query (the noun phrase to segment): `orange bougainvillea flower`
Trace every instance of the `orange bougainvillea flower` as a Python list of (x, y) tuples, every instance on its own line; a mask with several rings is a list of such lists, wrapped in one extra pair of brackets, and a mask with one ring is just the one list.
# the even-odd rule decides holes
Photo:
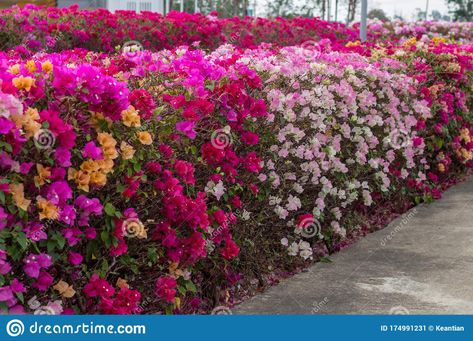
[(144, 145), (151, 145), (153, 141), (150, 133), (146, 131), (142, 131), (144, 132), (139, 132), (138, 131), (137, 136), (140, 142)]
[(43, 72), (48, 73), (52, 71), (53, 69), (53, 65), (49, 60), (44, 62), (43, 62), (41, 66)]
[(82, 190), (86, 192), (90, 192), (89, 191), (90, 176), (86, 173), (81, 170), (77, 170), (73, 168), (69, 168), (68, 171), (68, 180), (73, 180), (76, 184), (78, 188), (78, 189)]
[(127, 110), (122, 111), (121, 115), (122, 119), (124, 125), (128, 127), (140, 127), (141, 123), (140, 118), (138, 113), (134, 107), (130, 105)]
[(17, 89), (22, 90), (30, 91), (31, 89), (35, 84), (35, 79), (31, 78), (33, 77), (28, 77), (21, 76), (14, 78), (12, 81), (13, 84)]
[(40, 164), (36, 164), (36, 168), (38, 173), (38, 175), (34, 177), (35, 182), (40, 186), (44, 185), (51, 176), (51, 168), (49, 167), (44, 167), (44, 166)]
[(25, 68), (31, 73), (33, 73), (37, 70), (35, 61), (34, 60), (30, 60), (25, 63)]
[(121, 154), (123, 159), (126, 160), (132, 159), (135, 153), (135, 149), (130, 145), (124, 141), (122, 141), (120, 146)]
[(38, 198), (37, 196), (37, 206), (39, 210), (40, 210), (39, 215), (40, 220), (46, 219), (57, 220), (59, 216), (59, 212), (58, 207), (53, 204), (49, 201), (39, 196)]
[(115, 148), (117, 143), (116, 141), (111, 134), (102, 132), (98, 134), (97, 139), (100, 144), (102, 147), (103, 153), (106, 159), (114, 159), (118, 157), (118, 153), (116, 149)]
[(60, 293), (62, 297), (67, 298), (72, 298), (76, 293), (72, 285), (70, 285), (66, 282), (62, 280), (60, 280), (57, 284), (53, 286), (53, 290), (54, 289)]
[(25, 199), (24, 194), (24, 185), (22, 184), (10, 184), (9, 187), (11, 193), (14, 201), (15, 205), (25, 211), (27, 211), (28, 208), (31, 202), (31, 200)]
[(128, 290), (129, 286), (129, 285), (126, 280), (122, 278), (118, 278), (117, 283), (116, 281), (116, 286), (119, 288), (127, 288)]
[(10, 66), (8, 70), (8, 72), (15, 75), (20, 73), (20, 66), (19, 64), (15, 64), (15, 65)]

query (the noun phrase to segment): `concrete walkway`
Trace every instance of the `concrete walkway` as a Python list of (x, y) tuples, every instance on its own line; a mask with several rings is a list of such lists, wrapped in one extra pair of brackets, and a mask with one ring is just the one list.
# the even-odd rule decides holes
[(278, 285), (232, 309), (233, 314), (473, 314), (473, 177), (467, 181), (458, 184), (446, 192), (441, 200), (429, 205), (420, 205), (394, 221), (386, 228), (367, 236), (352, 246), (332, 256), (332, 263), (317, 263), (304, 272), (283, 281)]

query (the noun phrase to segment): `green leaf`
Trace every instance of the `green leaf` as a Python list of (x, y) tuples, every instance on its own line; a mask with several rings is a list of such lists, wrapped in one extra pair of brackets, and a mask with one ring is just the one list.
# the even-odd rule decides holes
[(110, 236), (108, 232), (106, 231), (102, 231), (100, 235), (101, 235), (101, 239), (105, 244), (106, 247), (109, 248), (111, 243), (110, 240)]
[(148, 257), (153, 264), (157, 263), (158, 258), (157, 249), (154, 247), (150, 247), (147, 253)]
[(115, 208), (111, 203), (107, 203), (104, 208), (105, 213), (109, 216), (115, 216), (116, 209)]
[(66, 240), (65, 239), (61, 233), (56, 233), (54, 236), (54, 238), (57, 242), (57, 247), (58, 245), (59, 249), (63, 249), (65, 245)]
[(20, 246), (21, 246), (22, 250), (26, 250), (28, 246), (28, 239), (24, 233), (23, 232), (19, 232), (16, 238), (16, 240)]
[(186, 288), (182, 286), (178, 286), (178, 291), (181, 295), (185, 295), (186, 291)]
[(320, 262), (325, 263), (332, 263), (332, 261), (328, 256), (324, 256), (320, 258)]
[(192, 281), (188, 281), (185, 285), (187, 290), (191, 292), (197, 292), (197, 288), (196, 287)]
[(16, 295), (18, 299), (19, 299), (21, 303), (24, 303), (24, 298), (23, 293), (19, 292), (17, 292)]

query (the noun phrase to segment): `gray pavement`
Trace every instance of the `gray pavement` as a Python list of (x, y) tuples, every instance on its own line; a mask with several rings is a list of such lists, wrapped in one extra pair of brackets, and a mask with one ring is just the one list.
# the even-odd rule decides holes
[(473, 177), (447, 190), (442, 199), (428, 205), (423, 204), (412, 209), (391, 223), (388, 227), (367, 236), (348, 248), (331, 256), (332, 263), (317, 263), (304, 272), (284, 280), (279, 284), (233, 308), (233, 314), (473, 314)]

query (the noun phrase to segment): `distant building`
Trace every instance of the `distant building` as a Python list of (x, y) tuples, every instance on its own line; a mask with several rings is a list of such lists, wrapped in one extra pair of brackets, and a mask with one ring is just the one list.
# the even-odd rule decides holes
[(23, 6), (27, 4), (32, 4), (36, 5), (52, 7), (56, 6), (56, 0), (0, 0), (0, 9), (8, 8), (15, 5)]
[(58, 7), (68, 7), (75, 4), (79, 5), (81, 9), (88, 9), (105, 8), (111, 11), (120, 10), (131, 10), (139, 12), (142, 11), (151, 11), (160, 13), (164, 13), (164, 0), (57, 0)]

